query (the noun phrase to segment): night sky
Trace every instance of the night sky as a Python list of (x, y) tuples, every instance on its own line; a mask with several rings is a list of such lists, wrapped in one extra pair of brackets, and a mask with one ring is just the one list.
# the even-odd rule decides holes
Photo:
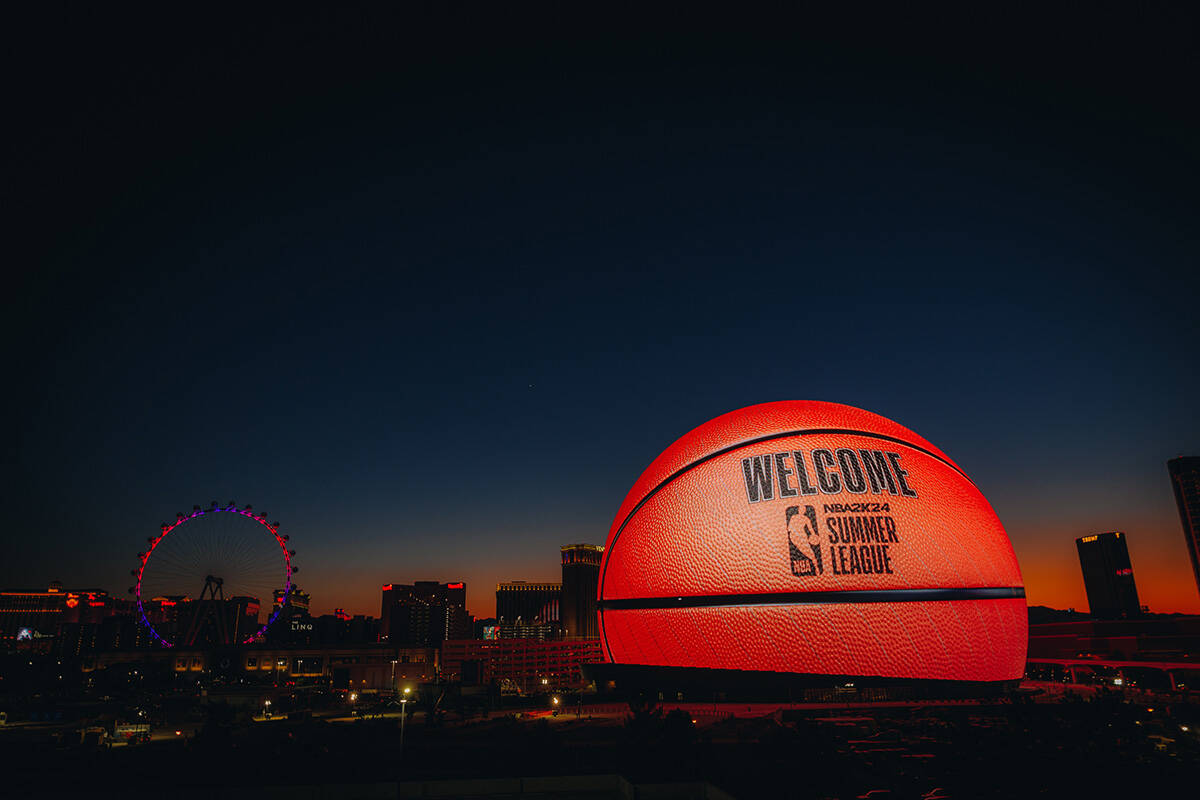
[(5, 459), (0, 588), (41, 588), (52, 579), (124, 595), (135, 554), (174, 512), (232, 499), (269, 512), (290, 533), (315, 610), (378, 614), (380, 583), (465, 579), (472, 613), (491, 615), (496, 581), (557, 579), (559, 544), (603, 541), (614, 513), (641, 470), (676, 437), (720, 413), (767, 400), (820, 399), (864, 407), (912, 428), (956, 459), (989, 498), (1013, 539), (1032, 604), (1087, 608), (1073, 538), (1098, 530), (1126, 530), (1141, 599), (1154, 611), (1200, 611), (1164, 461), (1200, 451), (1197, 60), (1194, 11), (1135, 18), (1092, 9), (1057, 18), (649, 19), (517, 18), (504, 9), (434, 19), (393, 11), (310, 18), (155, 17), (99, 7), (14, 22), (8, 110), (11, 239), (4, 314), (5, 412), (14, 434)]

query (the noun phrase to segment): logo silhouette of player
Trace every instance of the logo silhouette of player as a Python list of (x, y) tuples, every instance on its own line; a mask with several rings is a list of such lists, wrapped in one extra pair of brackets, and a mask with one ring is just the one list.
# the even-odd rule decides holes
[[(798, 576), (807, 576), (823, 574), (823, 567), (815, 507), (807, 504), (802, 514), (798, 505), (786, 508), (785, 519), (788, 536), (790, 561), (792, 574)], [(793, 520), (799, 517), (805, 521), (800, 530), (793, 530)]]

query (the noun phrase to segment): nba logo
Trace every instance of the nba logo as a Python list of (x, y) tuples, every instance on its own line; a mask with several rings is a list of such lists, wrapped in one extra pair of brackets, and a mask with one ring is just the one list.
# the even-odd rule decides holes
[(823, 566), (815, 508), (811, 505), (806, 505), (802, 514), (798, 505), (786, 508), (785, 519), (788, 539), (791, 570), (793, 575), (800, 577), (823, 574)]

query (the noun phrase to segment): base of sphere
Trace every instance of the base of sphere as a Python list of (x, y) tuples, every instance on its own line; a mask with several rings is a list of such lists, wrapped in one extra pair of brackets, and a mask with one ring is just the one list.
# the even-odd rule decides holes
[(1021, 679), (998, 681), (965, 681), (852, 675), (830, 675), (606, 663), (582, 664), (584, 679), (594, 684), (600, 696), (615, 699), (649, 698), (667, 701), (718, 702), (840, 703), (978, 699), (1000, 698), (1015, 693)]

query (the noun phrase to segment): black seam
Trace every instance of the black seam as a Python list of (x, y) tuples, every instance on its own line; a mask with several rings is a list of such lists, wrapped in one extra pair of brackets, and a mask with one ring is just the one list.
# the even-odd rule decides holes
[[(772, 434), (734, 444), (708, 454), (684, 466), (661, 481), (638, 502), (621, 523), (613, 537), (612, 543), (608, 546), (603, 570), (600, 579), (599, 596), (603, 598), (603, 589), (609, 561), (621, 533), (628, 523), (640, 508), (668, 484), (688, 471), (708, 461), (738, 449), (777, 439), (798, 436), (842, 433), (883, 440), (903, 445), (928, 455), (945, 464), (953, 469), (974, 485), (968, 476), (960, 469), (945, 458), (905, 440), (881, 434), (850, 429), (822, 428), (791, 431)], [(599, 622), (602, 640), (612, 662), (611, 650), (603, 633), (604, 624), (603, 613), (599, 613)]]
[(869, 603), (972, 600), (979, 599), (1004, 599), (1025, 598), (1024, 587), (974, 587), (970, 588), (928, 588), (920, 589), (801, 591), (742, 594), (614, 599), (601, 602), (600, 607), (609, 610), (621, 610), (697, 608), (732, 606), (789, 605), (847, 603)]

